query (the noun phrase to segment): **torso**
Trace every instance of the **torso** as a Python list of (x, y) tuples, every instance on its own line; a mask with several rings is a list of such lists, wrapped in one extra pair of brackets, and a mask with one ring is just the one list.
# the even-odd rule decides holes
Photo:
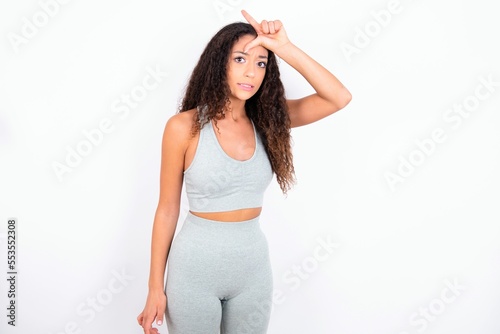
[[(235, 124), (232, 120), (225, 119), (217, 120), (217, 125), (219, 129), (220, 133), (217, 132), (217, 129), (214, 125), (215, 134), (220, 145), (226, 154), (237, 160), (247, 160), (251, 158), (256, 148), (255, 136), (251, 122), (249, 119), (239, 121)], [(249, 220), (259, 216), (263, 208), (259, 207), (220, 212), (190, 212), (195, 215), (202, 218), (224, 222), (235, 222)], [(188, 168), (193, 160), (197, 146), (199, 137), (199, 132), (191, 138), (185, 151), (184, 166), (184, 171)], [(193, 116), (195, 109), (186, 112)]]

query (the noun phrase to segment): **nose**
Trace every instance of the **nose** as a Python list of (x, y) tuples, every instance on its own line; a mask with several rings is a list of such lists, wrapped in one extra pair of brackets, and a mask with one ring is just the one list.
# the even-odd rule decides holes
[(247, 77), (252, 78), (255, 76), (255, 70), (253, 65), (252, 64), (248, 64), (245, 69), (245, 73), (243, 74)]

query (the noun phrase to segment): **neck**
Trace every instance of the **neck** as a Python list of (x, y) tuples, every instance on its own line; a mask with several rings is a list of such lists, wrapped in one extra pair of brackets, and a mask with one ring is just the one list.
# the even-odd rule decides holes
[(245, 109), (245, 101), (230, 99), (230, 104), (228, 112), (226, 114), (227, 117), (229, 113), (230, 118), (232, 118), (232, 120), (236, 122), (240, 120), (241, 119), (246, 119), (247, 117)]

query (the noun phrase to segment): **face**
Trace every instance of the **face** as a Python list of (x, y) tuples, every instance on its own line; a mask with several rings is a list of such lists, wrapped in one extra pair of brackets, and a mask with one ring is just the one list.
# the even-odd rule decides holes
[(240, 37), (238, 41), (233, 46), (229, 58), (229, 62), (227, 72), (227, 79), (231, 94), (230, 98), (245, 101), (252, 97), (258, 90), (261, 85), (265, 75), (268, 59), (268, 51), (264, 47), (258, 46), (248, 50), (248, 53), (243, 53), (244, 47), (256, 37), (250, 35), (245, 35)]

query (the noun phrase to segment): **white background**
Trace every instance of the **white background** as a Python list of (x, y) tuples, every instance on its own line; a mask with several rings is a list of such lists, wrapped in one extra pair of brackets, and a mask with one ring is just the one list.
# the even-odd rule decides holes
[[(348, 107), (315, 124), (292, 130), (297, 184), (286, 199), (274, 181), (267, 191), (261, 225), (269, 240), (277, 293), (268, 333), (409, 334), (419, 333), (492, 334), (500, 333), (500, 214), (498, 210), (500, 153), (500, 60), (498, 10), (491, 0), (459, 1), (328, 1), (312, 0), (304, 2), (248, 0), (166, 1), (69, 1), (52, 8), (51, 16), (45, 15), (40, 1), (1, 2), (0, 7), (0, 219), (1, 246), (0, 331), (4, 333), (142, 333), (135, 319), (144, 306), (147, 290), (151, 228), (158, 197), (161, 138), (166, 120), (175, 113), (188, 77), (208, 39), (225, 24), (243, 19), (239, 11), (244, 8), (257, 19), (281, 19), (291, 40), (339, 77), (354, 95)], [(7, 327), (6, 242), (7, 218), (18, 218), (17, 328)], [(282, 60), (282, 77), (290, 99), (312, 93), (312, 88)], [(140, 92), (143, 80), (152, 69), (161, 73), (155, 87), (126, 114), (122, 95)], [(66, 164), (68, 152), (79, 148), (89, 153), (59, 179), (53, 167), (54, 163)], [(110, 129), (90, 147), (84, 134), (107, 120)], [(386, 177), (407, 171), (392, 187)], [(338, 244), (331, 254), (321, 247), (329, 241)], [(461, 116), (453, 110), (469, 102)], [(429, 143), (440, 130), (439, 142)], [(481, 80), (493, 81), (488, 90)], [(184, 201), (181, 220), (188, 209)], [(35, 30), (25, 27), (36, 22)]]

